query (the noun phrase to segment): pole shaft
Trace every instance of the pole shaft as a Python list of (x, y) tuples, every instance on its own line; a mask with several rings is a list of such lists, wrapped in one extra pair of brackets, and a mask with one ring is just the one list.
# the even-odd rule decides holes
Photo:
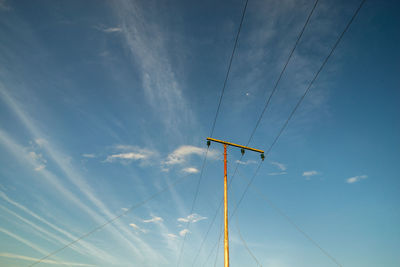
[(227, 184), (227, 146), (228, 145), (224, 144), (224, 267), (229, 267), (229, 248), (228, 229), (228, 205)]

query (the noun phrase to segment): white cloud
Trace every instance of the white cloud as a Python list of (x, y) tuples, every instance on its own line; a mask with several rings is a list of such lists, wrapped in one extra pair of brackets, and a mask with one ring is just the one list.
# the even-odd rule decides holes
[(307, 171), (303, 172), (302, 176), (306, 177), (306, 180), (310, 180), (312, 175), (313, 176), (320, 174), (316, 171), (314, 170), (311, 171)]
[(143, 159), (147, 158), (147, 156), (143, 154), (131, 152), (129, 153), (124, 153), (111, 155), (107, 157), (106, 161), (111, 162), (115, 160), (115, 159), (119, 159), (136, 160)]
[(237, 165), (238, 164), (245, 165), (252, 164), (256, 164), (257, 162), (258, 161), (250, 160), (244, 161), (236, 160)]
[(45, 167), (45, 165), (40, 165), (35, 168), (33, 169), (36, 171), (40, 171), (44, 169)]
[(104, 161), (105, 162), (113, 162), (118, 160), (123, 162), (138, 161), (142, 161), (142, 162), (147, 160), (154, 156), (155, 156), (156, 152), (147, 149), (135, 147), (135, 146), (122, 145), (118, 145), (114, 147), (114, 149), (120, 152), (118, 153), (112, 154), (108, 156), (107, 157)]
[(347, 179), (346, 178), (346, 183), (350, 183), (349, 184), (357, 182), (363, 179), (365, 179), (369, 177), (366, 175), (359, 175), (361, 176), (357, 176), (351, 177)]
[(28, 153), (30, 158), (32, 159), (36, 166), (34, 168), (35, 171), (39, 171), (43, 170), (46, 166), (47, 160), (43, 158), (43, 155), (35, 152), (33, 151), (31, 151)]
[(129, 226), (130, 226), (136, 230), (142, 232), (142, 233), (146, 233), (149, 231), (147, 230), (146, 230), (133, 223), (130, 223)]
[(184, 168), (182, 171), (186, 173), (197, 173), (200, 171), (196, 168), (192, 167), (187, 167), (189, 168)]
[[(163, 163), (163, 164), (168, 165), (183, 164), (182, 163), (186, 162), (187, 158), (191, 156), (192, 155), (196, 155), (201, 156), (205, 154), (207, 150), (207, 149), (194, 146), (186, 145), (182, 146), (181, 146), (167, 156), (167, 158)], [(214, 150), (209, 150), (207, 155), (211, 158), (217, 158), (218, 154), (218, 152)]]
[(37, 138), (36, 140), (35, 138), (35, 143), (40, 147), (41, 147), (47, 144), (47, 141), (45, 139), (41, 138)]
[(111, 27), (99, 26), (95, 26), (94, 28), (105, 33), (118, 33), (123, 31), (123, 29), (122, 28), (117, 26), (115, 27)]
[(179, 234), (181, 237), (185, 237), (184, 236), (189, 233), (191, 232), (187, 229), (184, 229), (180, 231)]
[(276, 166), (282, 171), (286, 171), (287, 168), (285, 164), (277, 162), (271, 162), (271, 164)]
[(103, 31), (107, 33), (109, 33), (122, 32), (122, 28), (118, 27), (111, 27), (107, 28), (104, 28)]
[(150, 219), (144, 220), (142, 221), (145, 223), (154, 223), (163, 222), (163, 218), (154, 216)]
[(169, 239), (175, 240), (178, 236), (172, 233), (168, 233), (167, 236)]
[(207, 217), (200, 216), (199, 214), (194, 213), (192, 214), (191, 214), (184, 218), (178, 218), (177, 220), (180, 222), (186, 222), (195, 223), (199, 221), (207, 219)]
[(268, 175), (273, 176), (284, 175), (288, 173), (284, 171), (281, 172), (276, 172), (268, 173)]

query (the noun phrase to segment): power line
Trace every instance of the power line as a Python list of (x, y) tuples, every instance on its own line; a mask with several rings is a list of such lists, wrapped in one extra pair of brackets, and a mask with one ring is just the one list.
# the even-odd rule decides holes
[[(195, 195), (192, 204), (191, 209), (189, 214), (192, 214), (194, 209), (195, 204), (197, 199), (201, 181), (203, 176), (205, 163), (206, 163), (207, 156), (209, 149), (209, 147), (207, 147), (206, 153), (204, 158), (200, 174), (197, 185), (196, 186)], [(182, 255), (187, 234), (185, 234), (182, 243), (180, 251), (178, 258), (178, 261), (177, 266), (179, 266), (181, 261)], [(190, 221), (189, 219), (186, 225), (186, 229), (189, 229)]]
[[(242, 13), (242, 14), (238, 30), (235, 40), (233, 49), (230, 58), (222, 89), (217, 108), (214, 120), (211, 128), (210, 137), (212, 137), (214, 132), (216, 123), (220, 109), (225, 90), (229, 76), (233, 60), (236, 50), (239, 38), (243, 23), (247, 8), (248, 2), (248, 0), (246, 0)], [(206, 156), (203, 162), (203, 166), (201, 170), (200, 177), (197, 186), (194, 200), (192, 204), (191, 211), (192, 214), (194, 207), (197, 197), (200, 183), (202, 178), (203, 170), (207, 155), (207, 153), (206, 152)], [(185, 235), (183, 240), (178, 258), (178, 260), (177, 267), (179, 267), (181, 260), (184, 247), (186, 240), (186, 235)], [(190, 219), (187, 224), (187, 230), (190, 224)], [(208, 153), (208, 149), (207, 147), (207, 151)]]
[[(214, 250), (215, 247), (218, 243), (218, 247), (219, 249), (219, 244), (221, 240), (222, 236), (223, 228), (222, 230), (222, 226), (219, 232), (219, 236), (216, 243), (214, 244), (212, 249), (209, 254), (204, 265), (207, 263), (209, 258)], [(254, 256), (255, 261), (258, 263), (258, 261), (255, 257), (253, 253), (251, 252), (243, 238), (241, 236), (242, 242), (252, 257)], [(238, 204), (236, 204), (234, 210), (229, 217), (229, 220), (231, 220), (235, 213), (238, 207)], [(217, 249), (217, 253), (214, 266), (216, 265), (218, 255), (218, 251)], [(243, 199), (244, 196), (243, 193), (240, 201)], [(217, 209), (217, 213), (220, 208), (220, 205)], [(246, 192), (249, 186), (249, 184), (246, 188)], [(253, 175), (254, 178), (257, 172)], [(240, 236), (240, 230), (238, 229)], [(211, 226), (213, 223), (212, 221)], [(259, 169), (258, 167), (257, 171)], [(205, 240), (204, 238), (203, 241)], [(238, 203), (240, 204), (240, 202)]]
[[(221, 220), (219, 235), (218, 242), (217, 242), (213, 245), (212, 249), (208, 255), (205, 262), (201, 265), (205, 267), (208, 262), (211, 256), (215, 250), (215, 247), (218, 245), (216, 252), (216, 257), (218, 256), (219, 246), (220, 236), (222, 232), (223, 226), (223, 221)], [(216, 263), (217, 259), (216, 258), (214, 266), (216, 265)]]
[[(219, 211), (222, 206), (223, 200), (223, 196), (222, 196), (218, 206), (206, 232), (203, 238), (199, 248), (193, 260), (192, 265), (193, 267), (204, 245), (210, 231), (214, 223)], [(238, 162), (235, 167), (235, 169), (232, 178), (229, 180), (228, 189), (231, 187), (231, 184), (236, 173), (238, 166)], [(243, 154), (242, 154), (239, 160), (239, 161), (243, 158)]]
[[(266, 110), (269, 105), (272, 98), (277, 89), (278, 85), (297, 46), (302, 36), (319, 1), (320, 0), (316, 0), (311, 11), (308, 16), (305, 23), (302, 28), (293, 47), (277, 80), (274, 86), (272, 91), (267, 100), (263, 110), (252, 132), (251, 133), (246, 146), (248, 146), (252, 139), (257, 129)], [(203, 246), (212, 226), (214, 223), (216, 215), (215, 214), (206, 233), (202, 241), (198, 251), (194, 259), (193, 265), (196, 260)], [(227, 78), (229, 74), (231, 62), (232, 62), (233, 54), (232, 52), (231, 60), (229, 65), (227, 74), (221, 96), (218, 106), (217, 113), (213, 125), (212, 129), (211, 134), (213, 134), (214, 128), (221, 102), (222, 98), (225, 88)], [(235, 176), (239, 163), (237, 163), (233, 174), (230, 183), (232, 182)], [(222, 199), (216, 211), (217, 215), (222, 203)], [(247, 5), (247, 0), (244, 11), (245, 12)], [(236, 38), (234, 50), (236, 46), (237, 38)], [(243, 158), (243, 154), (239, 160), (239, 161)], [(242, 19), (243, 21), (244, 14), (243, 12)], [(240, 32), (240, 27), (238, 32)]]
[(84, 234), (60, 248), (50, 253), (44, 257), (41, 258), (30, 265), (28, 266), (30, 267), (38, 264), (50, 257), (69, 247), (74, 244), (87, 237), (97, 231), (103, 228), (121, 217), (125, 215), (129, 212), (138, 208), (144, 205), (151, 200), (165, 192), (171, 187), (175, 186), (186, 178), (192, 174), (189, 174), (177, 179), (176, 181), (169, 185), (168, 185), (161, 190), (155, 193), (149, 197), (142, 201), (130, 207), (126, 210), (117, 216), (94, 228), (90, 231)]
[[(304, 99), (308, 92), (320, 73), (335, 50), (344, 35), (347, 31), (362, 7), (366, 0), (361, 0), (360, 4), (347, 24), (345, 28), (340, 35), (332, 48), (330, 52), (325, 59), (312, 80), (302, 96), (294, 108), (286, 121), (266, 153), (267, 156), (275, 144), (287, 126), (297, 109), (300, 105)], [(244, 197), (247, 192), (249, 187), (253, 182), (257, 174), (260, 169), (262, 162), (261, 162), (253, 176), (248, 183), (244, 192), (242, 195), (236, 208), (231, 216), (233, 216), (240, 203)], [(341, 266), (333, 257), (324, 250), (314, 241), (307, 235), (303, 232), (307, 238), (320, 248), (321, 250), (339, 266)]]
[(292, 49), (278, 78), (276, 82), (270, 95), (267, 100), (263, 110), (261, 113), (259, 118), (251, 134), (247, 144), (248, 146), (251, 141), (258, 127), (267, 108), (268, 107), (272, 97), (276, 91), (282, 77), (285, 71), (300, 40), (310, 20), (311, 16), (312, 16), (317, 5), (319, 1), (320, 0), (316, 0), (312, 9), (309, 14), (303, 27)]
[(239, 27), (238, 30), (235, 40), (234, 46), (231, 55), (227, 71), (223, 85), (221, 95), (219, 100), (215, 117), (212, 126), (211, 130), (210, 137), (212, 137), (217, 119), (224, 94), (229, 75), (234, 55), (236, 50), (239, 37), (244, 19), (247, 8), (248, 2), (248, 0), (246, 0), (245, 5), (243, 9)]
[[(327, 256), (339, 266), (342, 266), (337, 260), (324, 249), (309, 235), (303, 230), (288, 216), (280, 209), (263, 193), (256, 187), (252, 187), (262, 199), (266, 201), (270, 207), (271, 207), (282, 217), (287, 221), (299, 232), (314, 245), (319, 249), (321, 250), (321, 252)], [(251, 179), (248, 184), (249, 187), (252, 183), (253, 179)], [(241, 175), (238, 171), (240, 177), (244, 178), (245, 176)]]
[(204, 245), (206, 239), (211, 229), (218, 214), (218, 212), (221, 206), (222, 206), (223, 200), (223, 196), (216, 211), (212, 219), (212, 222), (210, 223), (208, 228), (203, 239), (197, 252), (193, 260), (192, 265), (193, 267)]
[[(257, 264), (257, 265), (262, 267), (262, 266), (256, 257), (247, 244), (242, 235), (238, 225), (238, 221), (236, 220), (236, 225), (235, 223), (239, 236), (239, 237), (243, 245), (246, 249), (249, 254)], [(236, 218), (237, 220), (237, 217), (235, 217)]]
[[(208, 262), (208, 260), (214, 250), (215, 246), (221, 241), (222, 233), (222, 228), (221, 228), (219, 233), (219, 237), (216, 243), (214, 244), (212, 249), (210, 253), (207, 258), (206, 262)], [(230, 214), (229, 219), (230, 221), (236, 212), (240, 203), (245, 195), (242, 194), (241, 198), (238, 204), (236, 204), (234, 209), (232, 213)], [(255, 177), (259, 169), (261, 164), (260, 164), (257, 169), (257, 170), (253, 175), (253, 177)], [(219, 211), (221, 204), (217, 209), (216, 213), (218, 213), (218, 209)], [(250, 186), (249, 184), (246, 188), (246, 192), (249, 187)], [(210, 224), (212, 225), (214, 221)], [(208, 233), (210, 229), (206, 232)], [(203, 243), (204, 241), (206, 239), (203, 239)], [(237, 170), (237, 169), (238, 168), (234, 169)], [(212, 219), (215, 220), (215, 219), (216, 218)], [(236, 166), (237, 168), (237, 165)]]
[(223, 219), (222, 219), (220, 228), (220, 232), (218, 240), (218, 245), (216, 253), (216, 255), (214, 263), (214, 267), (216, 267), (219, 253), (220, 245), (221, 244), (220, 240), (222, 235), (223, 227)]
[[(271, 206), (293, 226), (301, 233), (312, 243), (317, 247), (327, 256), (339, 266), (342, 266), (338, 261), (325, 250), (314, 240), (304, 231), (296, 224), (284, 213), (278, 208), (264, 195), (257, 189), (256, 189), (263, 199), (267, 201)], [(239, 202), (235, 205), (234, 209), (229, 218), (230, 220), (235, 215), (237, 210), (248, 190), (252, 184), (259, 171), (262, 164), (262, 162), (261, 162), (252, 176), (249, 180), (244, 191), (241, 196)], [(250, 250), (246, 244), (245, 246), (245, 242), (246, 241), (242, 240), (243, 243), (246, 248), (250, 254), (257, 262), (259, 264), (254, 255)], [(244, 177), (239, 171), (236, 172), (240, 175), (238, 176)], [(221, 238), (221, 234), (220, 232), (219, 238), (217, 242), (219, 242)], [(240, 235), (240, 231), (238, 228), (239, 233)]]
[[(302, 96), (299, 100), (282, 127), (267, 151), (266, 150), (266, 155), (268, 155), (287, 126), (289, 122), (300, 105), (309, 91), (313, 84), (324, 67), (343, 37), (359, 12), (359, 11), (365, 2), (365, 0), (362, 0), (360, 4), (356, 10), (343, 31), (335, 43), (330, 52), (325, 59), (312, 80)], [(248, 189), (248, 188), (254, 179), (258, 172), (262, 163), (261, 161), (256, 171), (245, 190), (237, 206), (239, 206), (239, 205), (242, 200)]]
[(362, 0), (360, 4), (347, 24), (345, 28), (342, 32), (332, 48), (330, 52), (323, 62), (307, 88), (302, 96), (299, 100), (295, 107), (282, 127), (273, 142), (268, 149), (266, 153), (266, 154), (270, 154), (269, 153), (279, 138), (280, 136), (287, 126), (292, 117), (309, 91), (315, 81), (326, 64), (333, 53), (340, 42), (342, 38), (347, 31), (362, 7), (366, 0)]
[(222, 227), (221, 229), (220, 235), (218, 241), (218, 245), (215, 257), (214, 263), (214, 267), (217, 267), (218, 257), (219, 253), (220, 243), (221, 243), (223, 242), (220, 242), (222, 233)]
[[(241, 239), (242, 244), (245, 248), (249, 254), (257, 264), (257, 265), (262, 267), (262, 266), (257, 258), (254, 253), (253, 253), (245, 240), (242, 235), (239, 226), (238, 218), (236, 215), (235, 220), (235, 225), (237, 229), (239, 235), (240, 241)], [(234, 203), (236, 202), (234, 197), (233, 190), (230, 190), (232, 199), (231, 203), (233, 203), (235, 207), (235, 211), (237, 209), (237, 205)], [(230, 216), (233, 217), (233, 214)]]

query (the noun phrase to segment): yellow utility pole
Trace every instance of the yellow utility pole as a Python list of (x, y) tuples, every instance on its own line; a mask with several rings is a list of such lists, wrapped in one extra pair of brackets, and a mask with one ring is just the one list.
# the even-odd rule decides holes
[(245, 150), (249, 150), (261, 153), (261, 158), (263, 161), (265, 157), (264, 155), (264, 151), (232, 143), (212, 138), (207, 138), (207, 145), (210, 146), (210, 141), (211, 141), (223, 144), (224, 148), (224, 267), (229, 267), (229, 249), (228, 226), (228, 196), (227, 192), (228, 188), (227, 179), (227, 146), (233, 146), (241, 148), (241, 152), (243, 155)]

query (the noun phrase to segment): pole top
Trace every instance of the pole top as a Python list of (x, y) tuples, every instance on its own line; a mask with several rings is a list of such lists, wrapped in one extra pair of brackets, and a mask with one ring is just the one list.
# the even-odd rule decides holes
[(216, 142), (218, 143), (225, 144), (231, 146), (233, 146), (248, 150), (260, 153), (264, 153), (264, 151), (262, 150), (257, 149), (236, 144), (233, 143), (220, 140), (208, 137), (207, 140), (210, 141)]

